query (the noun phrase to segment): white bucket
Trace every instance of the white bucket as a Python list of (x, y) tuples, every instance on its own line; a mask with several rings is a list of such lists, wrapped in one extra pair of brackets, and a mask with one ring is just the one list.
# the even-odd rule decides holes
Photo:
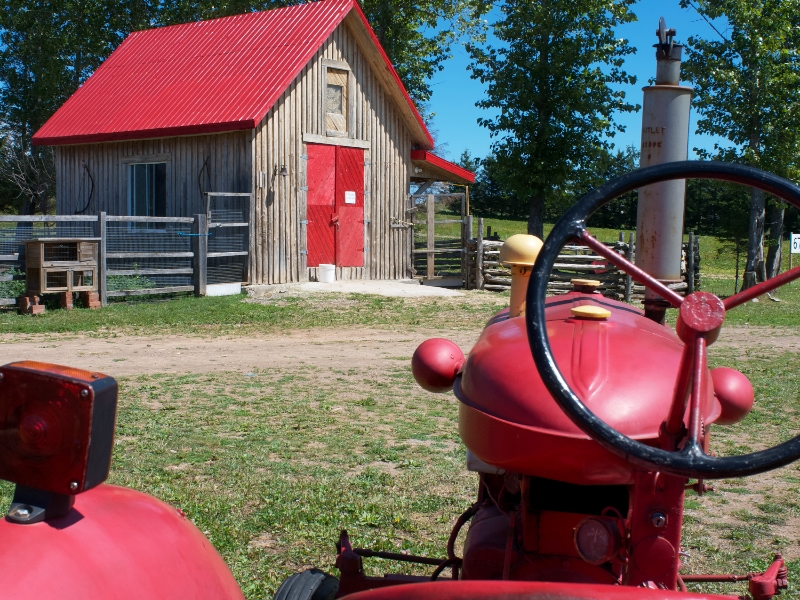
[(320, 264), (318, 268), (318, 281), (322, 283), (331, 283), (335, 281), (335, 265), (331, 264)]

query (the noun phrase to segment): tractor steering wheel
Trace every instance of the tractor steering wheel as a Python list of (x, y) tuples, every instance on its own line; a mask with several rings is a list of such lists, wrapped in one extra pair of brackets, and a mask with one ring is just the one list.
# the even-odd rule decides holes
[[(800, 266), (723, 300), (707, 292), (697, 292), (684, 298), (594, 238), (586, 229), (586, 221), (594, 212), (620, 195), (653, 183), (679, 179), (712, 179), (734, 182), (755, 187), (800, 208), (800, 187), (780, 177), (746, 166), (714, 162), (684, 161), (642, 168), (617, 178), (590, 192), (569, 209), (556, 224), (547, 238), (534, 266), (526, 298), (526, 320), (529, 345), (541, 379), (555, 400), (575, 424), (599, 444), (625, 459), (650, 469), (698, 479), (715, 479), (747, 476), (784, 466), (800, 457), (800, 435), (771, 448), (753, 453), (728, 457), (714, 457), (705, 453), (700, 410), (702, 396), (707, 388), (707, 346), (714, 341), (727, 311), (800, 277)], [(562, 245), (571, 240), (580, 241), (679, 310), (678, 333), (685, 343), (671, 408), (663, 429), (674, 439), (673, 451), (646, 445), (621, 434), (594, 415), (571, 389), (556, 363), (546, 331), (545, 302), (548, 279)], [(689, 423), (684, 427), (683, 420), (688, 401)]]

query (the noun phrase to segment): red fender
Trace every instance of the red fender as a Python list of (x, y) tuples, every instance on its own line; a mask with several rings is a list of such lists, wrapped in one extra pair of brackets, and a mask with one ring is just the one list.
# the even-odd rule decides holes
[(148, 495), (126, 488), (103, 484), (76, 497), (74, 508), (67, 516), (29, 525), (14, 524), (4, 519), (0, 523), (0, 599), (37, 600), (48, 598), (83, 600), (173, 599), (182, 598), (217, 600), (242, 599), (243, 595), (228, 567), (214, 548), (192, 522), (178, 510)]

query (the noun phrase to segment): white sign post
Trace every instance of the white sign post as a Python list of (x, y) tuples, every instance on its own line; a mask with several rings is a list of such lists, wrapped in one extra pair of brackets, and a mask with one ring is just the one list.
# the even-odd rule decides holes
[(790, 235), (791, 242), (790, 249), (790, 270), (793, 265), (793, 254), (800, 254), (800, 234), (792, 233)]

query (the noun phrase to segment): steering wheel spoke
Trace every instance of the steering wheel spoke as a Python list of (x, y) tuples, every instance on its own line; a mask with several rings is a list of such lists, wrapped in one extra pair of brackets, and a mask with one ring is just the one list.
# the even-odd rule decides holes
[(684, 300), (681, 296), (658, 280), (654, 278), (621, 255), (615, 252), (600, 242), (585, 229), (582, 230), (580, 238), (586, 245), (618, 268), (632, 277), (647, 288), (658, 294), (674, 308), (678, 308)]
[(785, 284), (800, 278), (800, 266), (792, 269), (740, 292), (724, 300), (723, 303), (726, 310), (730, 309), (745, 303), (759, 296), (767, 293)]
[(693, 345), (694, 361), (693, 359), (692, 387), (689, 405), (689, 416), (687, 446), (698, 446), (702, 444), (703, 432), (702, 414), (701, 409), (704, 396), (707, 389), (707, 376), (708, 368), (706, 340), (704, 336), (698, 336)]
[[(679, 366), (678, 376), (673, 394), (673, 398), (668, 416), (665, 422), (665, 429), (664, 433), (669, 440), (674, 440), (681, 432), (684, 426), (683, 421), (689, 396), (693, 373), (693, 369), (695, 361), (695, 348), (690, 344), (686, 344), (683, 349)], [(671, 443), (671, 450), (675, 449), (676, 444)]]

